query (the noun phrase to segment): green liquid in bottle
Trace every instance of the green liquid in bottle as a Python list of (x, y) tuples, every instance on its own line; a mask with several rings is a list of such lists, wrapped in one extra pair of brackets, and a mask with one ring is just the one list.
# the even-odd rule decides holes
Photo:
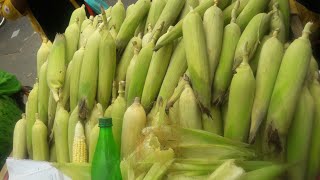
[(92, 163), (91, 174), (91, 176), (92, 180), (120, 180), (122, 179), (120, 169), (120, 162), (119, 151), (116, 145), (113, 137), (112, 128), (112, 119), (110, 118), (100, 118), (99, 120), (99, 124), (100, 130), (98, 140), (95, 151)]

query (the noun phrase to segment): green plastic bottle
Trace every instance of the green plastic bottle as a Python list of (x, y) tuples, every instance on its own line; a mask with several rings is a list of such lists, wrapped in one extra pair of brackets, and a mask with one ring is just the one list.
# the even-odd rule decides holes
[(91, 176), (92, 180), (120, 180), (122, 179), (120, 169), (120, 158), (119, 151), (116, 145), (113, 137), (112, 128), (112, 118), (100, 118), (99, 120), (99, 124), (100, 130), (98, 140), (95, 151), (92, 163), (91, 174)]

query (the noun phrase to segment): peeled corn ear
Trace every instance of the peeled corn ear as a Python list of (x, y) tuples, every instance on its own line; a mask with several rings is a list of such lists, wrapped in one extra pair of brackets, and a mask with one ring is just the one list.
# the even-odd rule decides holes
[(72, 161), (73, 153), (73, 148), (72, 150), (74, 138), (75, 133), (75, 129), (77, 122), (81, 120), (78, 115), (79, 113), (79, 109), (77, 105), (73, 111), (72, 111), (68, 121), (68, 147), (69, 153), (69, 157)]
[(73, 142), (73, 146), (72, 151), (73, 151), (72, 162), (77, 163), (86, 163), (87, 161), (87, 148), (85, 140), (84, 131), (84, 129), (81, 122), (79, 120), (77, 124), (76, 123), (74, 138)]

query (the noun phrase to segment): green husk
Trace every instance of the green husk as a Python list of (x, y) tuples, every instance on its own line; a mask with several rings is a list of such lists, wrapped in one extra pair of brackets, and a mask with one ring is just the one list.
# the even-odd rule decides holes
[(39, 78), (39, 82), (38, 101), (38, 110), (40, 121), (41, 119), (46, 126), (48, 125), (48, 109), (49, 95), (50, 91), (47, 82), (47, 74), (46, 76), (47, 71), (47, 67), (48, 63), (46, 61), (42, 66), (40, 71)]
[(148, 25), (149, 25), (153, 28), (155, 27), (156, 23), (158, 20), (166, 4), (166, 1), (164, 0), (153, 0), (146, 20), (146, 25), (144, 31), (145, 35), (148, 31)]

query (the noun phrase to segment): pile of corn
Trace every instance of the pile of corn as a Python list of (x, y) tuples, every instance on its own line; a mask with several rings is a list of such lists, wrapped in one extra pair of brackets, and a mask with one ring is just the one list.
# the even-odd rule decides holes
[[(139, 0), (126, 9), (120, 0), (116, 4), (95, 17), (86, 18), (84, 6), (74, 11), (64, 34), (58, 34), (53, 43), (44, 40), (37, 54), (38, 78), (29, 96), (26, 109), (26, 114), (15, 126), (13, 157), (78, 165), (92, 161), (99, 132), (98, 117), (112, 117), (114, 138), (122, 158), (121, 167), (123, 179), (274, 179), (278, 178), (313, 179), (320, 173), (320, 86), (318, 80), (318, 65), (313, 57), (309, 38), (312, 28), (312, 23), (307, 23), (300, 38), (291, 41), (289, 37), (290, 31), (289, 27), (290, 21), (289, 4), (288, 0), (161, 0)], [(78, 176), (84, 167), (73, 168)]]

